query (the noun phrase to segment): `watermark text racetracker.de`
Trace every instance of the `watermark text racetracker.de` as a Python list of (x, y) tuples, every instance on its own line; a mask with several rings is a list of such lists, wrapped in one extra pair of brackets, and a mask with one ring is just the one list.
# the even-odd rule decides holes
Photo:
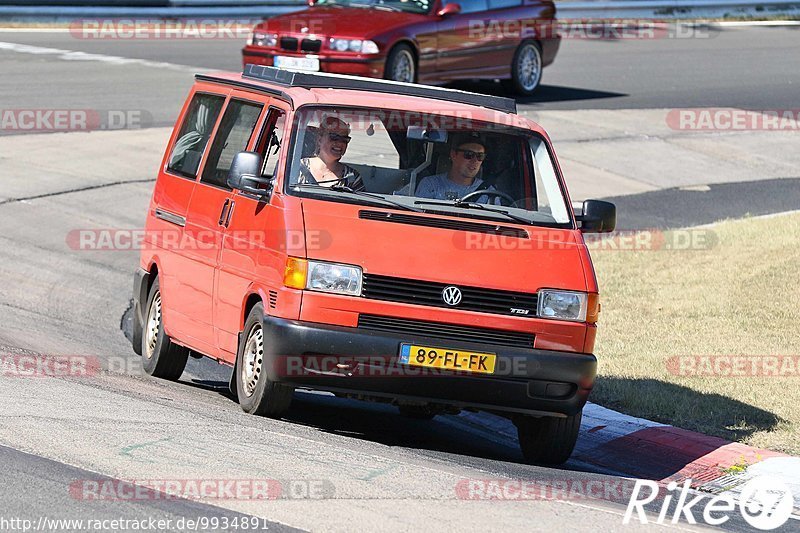
[(672, 375), (684, 377), (712, 377), (719, 378), (758, 377), (796, 378), (800, 376), (800, 355), (684, 355), (669, 357), (666, 362), (666, 368)]
[(672, 109), (667, 112), (665, 120), (668, 127), (677, 131), (697, 132), (726, 131), (800, 131), (800, 109), (750, 109), (728, 108), (686, 108), (682, 109)]
[(475, 18), (468, 22), (468, 35), (470, 39), (491, 41), (533, 39), (616, 40), (694, 39), (708, 39), (714, 37), (719, 33), (711, 29), (708, 25), (648, 19), (626, 19), (622, 18), (590, 19), (518, 19), (512, 20)]
[(271, 479), (261, 478), (217, 479), (203, 478), (181, 479), (144, 479), (122, 480), (107, 478), (74, 480), (69, 486), (69, 494), (74, 499), (84, 501), (143, 501), (180, 499), (191, 500), (276, 500), (280, 499), (303, 500), (314, 500), (329, 499), (335, 497), (335, 487), (331, 480), (323, 479)]
[(71, 250), (80, 251), (121, 251), (162, 249), (171, 251), (210, 250), (222, 248), (244, 251), (249, 250), (257, 250), (265, 248), (293, 253), (301, 253), (305, 250), (319, 251), (328, 248), (332, 242), (332, 234), (326, 230), (244, 230), (231, 229), (224, 232), (193, 227), (188, 226), (180, 229), (118, 229), (112, 228), (90, 229), (74, 229), (67, 232), (66, 243)]
[[(708, 228), (690, 228), (671, 230), (649, 229), (631, 229), (599, 234), (584, 234), (583, 239), (590, 251), (630, 251), (634, 252), (657, 251), (693, 251), (708, 250), (717, 246), (719, 239), (715, 231)], [(576, 245), (573, 235), (567, 232), (550, 230), (532, 231), (528, 239), (514, 235), (490, 234), (461, 232), (454, 235), (453, 241), (455, 248), (473, 251), (526, 250), (557, 250), (570, 248)]]
[(153, 125), (153, 119), (152, 114), (145, 110), (137, 109), (112, 109), (108, 110), (88, 109), (24, 108), (15, 109), (0, 109), (0, 134), (7, 133), (41, 133), (87, 131), (137, 129), (147, 128)]
[(0, 354), (0, 378), (70, 378), (87, 379), (97, 376), (103, 372), (136, 376), (144, 375), (141, 357), (131, 356), (106, 355), (102, 356), (92, 355), (46, 354)]
[(71, 36), (76, 39), (91, 40), (121, 40), (125, 41), (136, 40), (246, 40), (252, 29), (262, 19), (228, 19), (224, 18), (176, 19), (116, 18), (118, 19), (76, 19), (69, 26)]

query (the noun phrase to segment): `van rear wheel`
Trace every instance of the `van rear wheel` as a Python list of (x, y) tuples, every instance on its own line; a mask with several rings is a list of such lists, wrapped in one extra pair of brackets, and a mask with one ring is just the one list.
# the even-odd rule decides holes
[(519, 417), (515, 421), (518, 430), (519, 442), (523, 455), (528, 462), (536, 464), (555, 465), (561, 464), (567, 461), (572, 453), (579, 434), (582, 411), (577, 414), (566, 418), (546, 417), (541, 418), (526, 416)]
[(144, 369), (147, 374), (159, 378), (174, 381), (179, 379), (185, 368), (189, 354), (189, 350), (172, 342), (170, 338), (166, 333), (163, 326), (162, 300), (159, 281), (156, 277), (150, 290), (146, 307), (147, 311), (141, 334), (141, 351)]
[(245, 412), (258, 415), (272, 417), (279, 417), (289, 409), (294, 391), (293, 387), (270, 380), (267, 374), (264, 362), (264, 348), (269, 339), (265, 338), (263, 326), (263, 303), (258, 303), (253, 307), (245, 323), (243, 339), (239, 347), (235, 371), (236, 375), (236, 392), (240, 405)]

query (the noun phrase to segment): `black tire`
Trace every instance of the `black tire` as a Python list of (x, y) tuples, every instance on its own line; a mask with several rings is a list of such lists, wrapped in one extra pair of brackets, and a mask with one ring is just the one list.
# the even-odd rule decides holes
[(417, 65), (411, 47), (405, 44), (399, 44), (392, 49), (387, 59), (384, 74), (385, 79), (409, 83), (416, 83), (417, 77)]
[(400, 405), (398, 408), (401, 415), (418, 420), (431, 420), (439, 413), (427, 406), (407, 405)]
[(131, 342), (134, 352), (138, 355), (142, 356), (142, 340), (143, 326), (138, 314), (141, 312), (140, 305), (135, 304), (132, 310), (132, 321)]
[(174, 381), (179, 379), (185, 368), (189, 354), (189, 350), (172, 342), (163, 327), (163, 321), (159, 280), (156, 277), (150, 289), (146, 307), (145, 321), (142, 325), (141, 344), (143, 367), (146, 373), (158, 378)]
[(250, 312), (245, 323), (244, 330), (237, 355), (236, 367), (234, 373), (236, 380), (236, 392), (240, 406), (246, 412), (260, 416), (279, 417), (289, 409), (294, 391), (293, 387), (273, 381), (269, 379), (263, 365), (264, 345), (269, 339), (264, 339), (263, 326), (263, 303), (257, 303)]
[(540, 418), (525, 416), (520, 417), (514, 422), (517, 426), (520, 446), (523, 455), (528, 462), (536, 464), (557, 465), (564, 463), (571, 455), (578, 437), (582, 413), (565, 418), (547, 417)]
[[(539, 86), (541, 82), (543, 65), (542, 64), (542, 55), (540, 45), (534, 41), (523, 41), (516, 50), (511, 65), (511, 79), (503, 80), (503, 84), (505, 88), (521, 96), (529, 96), (533, 94)], [(528, 58), (532, 61), (531, 72), (526, 67)]]

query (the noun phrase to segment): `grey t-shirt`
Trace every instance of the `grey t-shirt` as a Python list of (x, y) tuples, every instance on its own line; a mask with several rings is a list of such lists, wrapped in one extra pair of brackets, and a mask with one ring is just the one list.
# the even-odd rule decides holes
[[(423, 179), (417, 188), (415, 195), (417, 197), (444, 200), (456, 200), (471, 192), (484, 188), (488, 190), (496, 190), (494, 186), (483, 187), (483, 180), (476, 178), (470, 186), (463, 186), (455, 183), (448, 178), (447, 173), (436, 174)], [(486, 203), (500, 205), (499, 198), (495, 196), (482, 195), (475, 200), (479, 203)]]

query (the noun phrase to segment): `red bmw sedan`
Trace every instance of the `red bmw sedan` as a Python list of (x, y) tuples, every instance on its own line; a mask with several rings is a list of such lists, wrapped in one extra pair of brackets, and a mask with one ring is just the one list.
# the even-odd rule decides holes
[(512, 91), (522, 95), (532, 94), (541, 82), (542, 68), (553, 62), (560, 43), (555, 27), (555, 7), (552, 0), (318, 0), (305, 10), (271, 18), (257, 25), (243, 51), (243, 63), (389, 79), (404, 82), (436, 85), (464, 79), (500, 79)]

